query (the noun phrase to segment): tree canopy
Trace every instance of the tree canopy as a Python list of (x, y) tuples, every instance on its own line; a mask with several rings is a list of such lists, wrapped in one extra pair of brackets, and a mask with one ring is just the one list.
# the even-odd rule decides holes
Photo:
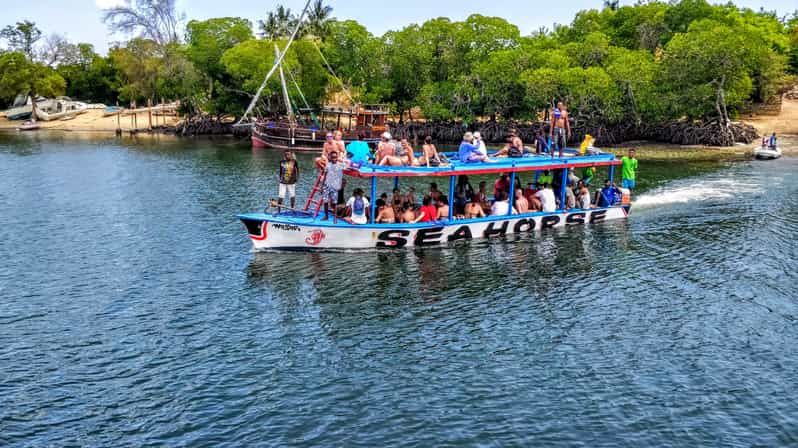
[[(621, 123), (661, 123), (678, 119), (731, 119), (746, 106), (776, 97), (798, 72), (798, 14), (784, 19), (770, 11), (756, 11), (727, 4), (713, 5), (704, 0), (648, 1), (626, 6), (607, 1), (603, 8), (579, 11), (571, 23), (523, 36), (518, 27), (504, 19), (474, 14), (461, 21), (437, 18), (375, 35), (357, 21), (334, 19), (333, 10), (321, 0), (315, 0), (300, 29), (299, 37), (288, 53), (284, 64), (292, 100), (298, 105), (318, 106), (337, 97), (343, 86), (360, 103), (389, 103), (402, 118), (417, 118), (416, 110), (431, 120), (538, 119), (558, 101), (566, 101), (575, 119), (598, 128)], [(298, 22), (298, 13), (281, 5), (253, 22), (235, 16), (188, 22), (183, 29), (174, 0), (130, 0), (121, 7), (105, 11), (105, 17), (111, 31), (134, 34), (135, 38), (115, 44), (106, 57), (97, 54), (87, 44), (73, 44), (55, 35), (41, 41), (42, 34), (34, 23), (25, 21), (5, 27), (0, 35), (10, 51), (55, 67), (69, 95), (86, 100), (112, 102), (163, 98), (184, 100), (196, 110), (216, 114), (241, 114), (274, 62), (276, 43), (281, 49)], [(267, 85), (261, 111), (279, 112), (285, 108), (277, 79)]]

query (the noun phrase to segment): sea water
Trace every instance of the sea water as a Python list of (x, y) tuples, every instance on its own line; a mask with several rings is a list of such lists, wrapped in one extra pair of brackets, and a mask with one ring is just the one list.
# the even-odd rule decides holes
[[(696, 165), (640, 163), (643, 180), (628, 221), (546, 232), (499, 241), (475, 241), (446, 249), (353, 253), (254, 253), (236, 213), (261, 210), (275, 194), (278, 154), (251, 150), (246, 142), (156, 139), (118, 139), (41, 134), (0, 137), (0, 446), (214, 446), (786, 446), (798, 444), (798, 276), (795, 269), (798, 252), (798, 160)], [(300, 198), (312, 185), (311, 157), (301, 156)]]

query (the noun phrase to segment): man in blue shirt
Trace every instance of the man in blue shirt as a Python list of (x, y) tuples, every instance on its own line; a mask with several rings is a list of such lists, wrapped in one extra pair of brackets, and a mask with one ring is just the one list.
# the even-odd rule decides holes
[(611, 180), (607, 179), (605, 182), (605, 186), (600, 191), (596, 192), (595, 202), (599, 208), (609, 207), (621, 201), (621, 193)]
[(367, 143), (363, 141), (364, 139), (363, 134), (359, 134), (357, 140), (349, 143), (346, 148), (347, 152), (351, 155), (351, 162), (361, 164), (366, 163), (372, 158), (372, 154), (370, 149)]
[(481, 153), (478, 146), (473, 144), (473, 135), (471, 132), (467, 132), (464, 136), (458, 151), (458, 155), (461, 162), (466, 163), (475, 163), (487, 161), (487, 156)]

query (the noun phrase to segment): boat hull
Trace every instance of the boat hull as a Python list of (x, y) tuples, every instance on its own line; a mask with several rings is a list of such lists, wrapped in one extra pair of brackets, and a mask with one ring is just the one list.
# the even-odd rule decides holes
[(780, 158), (782, 155), (780, 148), (773, 149), (767, 148), (758, 148), (754, 150), (754, 158), (762, 160), (771, 160)]
[(256, 250), (334, 250), (427, 247), (442, 246), (460, 241), (485, 238), (496, 238), (514, 234), (532, 233), (543, 229), (579, 226), (613, 220), (626, 219), (629, 214), (630, 206), (618, 206), (606, 208), (561, 212), (518, 215), (501, 219), (494, 217), (466, 220), (415, 224), (351, 225), (344, 222), (322, 221), (317, 218), (261, 214), (239, 215)]
[[(257, 124), (252, 130), (251, 140), (253, 148), (266, 148), (280, 150), (290, 150), (296, 152), (308, 152), (317, 153), (321, 152), (325, 142), (326, 131), (319, 130), (303, 127), (299, 127), (292, 129), (284, 127), (270, 126), (262, 124)], [(347, 141), (355, 140), (359, 134), (364, 136), (367, 143), (375, 143), (379, 140), (372, 135), (372, 131), (363, 129), (346, 132), (344, 132), (344, 140)]]

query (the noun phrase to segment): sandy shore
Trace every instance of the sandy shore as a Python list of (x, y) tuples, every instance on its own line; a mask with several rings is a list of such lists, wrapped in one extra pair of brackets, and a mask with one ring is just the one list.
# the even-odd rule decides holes
[[(72, 119), (64, 121), (58, 120), (48, 122), (40, 121), (41, 129), (66, 131), (87, 132), (115, 132), (119, 127), (124, 133), (132, 130), (145, 131), (150, 128), (150, 115), (146, 112), (139, 112), (135, 115), (103, 116), (104, 110), (90, 110), (85, 113), (79, 115)], [(180, 120), (178, 116), (165, 116), (152, 114), (152, 127), (175, 126)], [(21, 125), (23, 121), (9, 121), (4, 117), (0, 117), (0, 130), (15, 130)]]

